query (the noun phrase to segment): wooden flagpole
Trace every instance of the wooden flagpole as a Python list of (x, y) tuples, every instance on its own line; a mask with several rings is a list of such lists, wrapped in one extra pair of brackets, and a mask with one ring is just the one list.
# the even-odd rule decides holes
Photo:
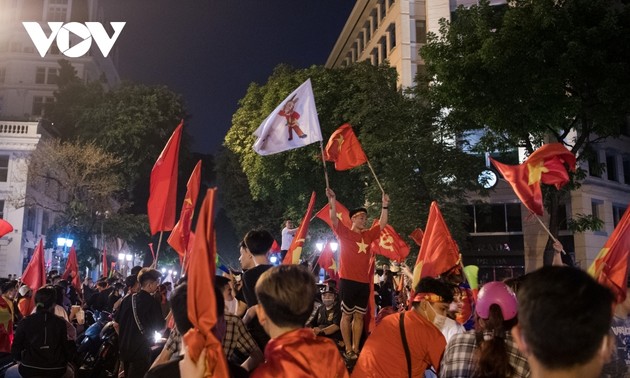
[(160, 249), (164, 232), (162, 231), (160, 231), (160, 235), (156, 252), (154, 261), (153, 262), (151, 266), (152, 268), (156, 269), (159, 256)]
[(329, 180), (327, 173), (325, 158), (324, 150), (323, 145), (323, 143), (320, 139), (320, 147), (322, 160), (324, 171), (326, 186), (327, 190), (329, 187), (330, 189)]
[(376, 175), (374, 170), (369, 161), (368, 159), (367, 162), (368, 166), (372, 173), (379, 187), (383, 194), (385, 194), (385, 192), (377, 176)]
[[(552, 239), (554, 242), (558, 242), (559, 243), (558, 239), (554, 237), (550, 231), (545, 225), (544, 223), (537, 214), (534, 214), (535, 217), (543, 228), (548, 234)], [(566, 253), (563, 248), (563, 250), (561, 251), (563, 254), (567, 254)]]

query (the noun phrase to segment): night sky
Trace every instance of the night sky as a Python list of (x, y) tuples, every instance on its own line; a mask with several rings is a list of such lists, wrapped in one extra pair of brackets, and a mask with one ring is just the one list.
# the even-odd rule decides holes
[(117, 68), (122, 79), (149, 85), (162, 84), (183, 96), (188, 111), (192, 116), (187, 130), (194, 138), (193, 150), (202, 153), (216, 153), (231, 123), (231, 118), (251, 82), (264, 83), (276, 65), (286, 63), (300, 69), (315, 64), (324, 64), (354, 4), (352, 0), (106, 0), (101, 2), (108, 21), (125, 21), (126, 25), (115, 45), (117, 49)]

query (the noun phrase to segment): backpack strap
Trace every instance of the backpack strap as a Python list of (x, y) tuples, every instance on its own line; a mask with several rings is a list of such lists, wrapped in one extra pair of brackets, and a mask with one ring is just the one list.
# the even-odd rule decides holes
[(412, 376), (412, 364), (410, 350), (407, 341), (405, 330), (404, 322), (404, 318), (405, 312), (402, 312), (399, 319), (400, 319), (399, 323), (401, 335), (402, 343), (404, 348), (407, 365), (408, 374), (409, 378), (413, 377)]
[(137, 314), (137, 303), (136, 298), (137, 294), (134, 293), (131, 298), (132, 302), (132, 306), (133, 314), (136, 324), (141, 334), (144, 335), (144, 329), (141, 323)]

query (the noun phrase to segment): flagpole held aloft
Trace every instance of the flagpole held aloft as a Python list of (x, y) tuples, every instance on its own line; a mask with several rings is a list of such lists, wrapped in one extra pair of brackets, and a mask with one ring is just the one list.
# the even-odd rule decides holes
[(157, 268), (157, 264), (159, 256), (160, 249), (162, 241), (163, 235), (163, 231), (160, 231), (160, 235), (156, 252), (154, 260), (151, 266), (153, 269)]
[(320, 147), (322, 160), (324, 171), (326, 186), (327, 190), (330, 186), (329, 185), (329, 178), (328, 178), (326, 165), (325, 154), (323, 146), (323, 143), (320, 139)]
[(369, 161), (368, 159), (367, 162), (368, 166), (372, 173), (382, 193), (385, 194), (385, 192), (377, 176), (376, 175), (374, 170)]
[[(543, 228), (548, 234), (554, 242), (559, 243), (558, 239), (555, 237), (545, 225), (538, 215), (534, 214), (534, 216), (538, 221)], [(563, 254), (567, 254), (566, 253), (563, 248), (562, 252)]]

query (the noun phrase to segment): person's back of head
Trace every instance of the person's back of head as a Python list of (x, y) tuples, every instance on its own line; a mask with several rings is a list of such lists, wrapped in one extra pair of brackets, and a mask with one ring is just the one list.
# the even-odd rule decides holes
[(263, 255), (267, 253), (270, 249), (272, 245), (274, 240), (272, 235), (266, 230), (251, 230), (244, 236), (243, 242), (251, 254), (256, 255)]
[(255, 291), (259, 302), (269, 320), (279, 327), (288, 328), (302, 328), (311, 314), (317, 289), (313, 275), (304, 267), (297, 265), (281, 265), (270, 269), (261, 275), (256, 285)]
[(137, 277), (138, 273), (143, 269), (141, 266), (135, 266), (131, 269), (130, 274), (130, 275), (135, 276)]
[(159, 282), (160, 278), (161, 278), (161, 274), (158, 270), (150, 268), (142, 268), (138, 274), (138, 283), (139, 281), (141, 287), (143, 288), (149, 283), (155, 282)]
[(37, 312), (51, 312), (56, 304), (57, 298), (57, 289), (52, 286), (46, 286), (39, 289), (35, 294), (35, 301)]
[(532, 356), (543, 369), (551, 371), (574, 370), (583, 367), (596, 376), (600, 373), (592, 371), (605, 362), (610, 345), (608, 338), (612, 316), (613, 293), (599, 284), (585, 272), (578, 269), (567, 267), (547, 266), (528, 274), (518, 291), (519, 315), (519, 322), (512, 332), (520, 347), (528, 357), (532, 366)]

